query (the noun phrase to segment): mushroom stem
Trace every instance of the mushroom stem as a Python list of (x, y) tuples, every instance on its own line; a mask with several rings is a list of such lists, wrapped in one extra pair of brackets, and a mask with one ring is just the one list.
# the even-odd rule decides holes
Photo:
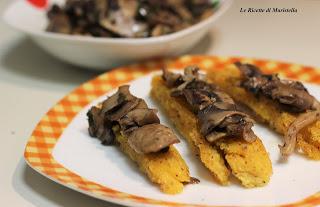
[(279, 145), (280, 151), (283, 158), (287, 159), (288, 156), (294, 152), (296, 144), (297, 139), (297, 135), (301, 129), (315, 122), (315, 121), (320, 119), (320, 111), (319, 109), (314, 111), (309, 111), (298, 116), (298, 118), (290, 125), (288, 130), (284, 137), (284, 143), (283, 145)]

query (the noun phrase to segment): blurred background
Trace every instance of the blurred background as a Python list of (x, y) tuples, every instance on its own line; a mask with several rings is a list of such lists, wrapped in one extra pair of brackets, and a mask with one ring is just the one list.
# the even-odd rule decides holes
[[(78, 206), (117, 206), (94, 199), (60, 186), (43, 177), (28, 167), (23, 160), (23, 150), (27, 139), (40, 118), (49, 108), (66, 94), (80, 84), (98, 75), (100, 73), (90, 71), (66, 64), (50, 56), (23, 35), (10, 29), (1, 19), (0, 24), (0, 115), (0, 136), (2, 140), (0, 152), (0, 163), (1, 167), (0, 176), (0, 205), (21, 206)], [(194, 48), (190, 50), (188, 54), (205, 54), (229, 56), (243, 56), (286, 61), (313, 66), (320, 67), (320, 60), (319, 56), (320, 44), (319, 38), (320, 34), (320, 0), (235, 0), (231, 7), (216, 23), (209, 32)], [(276, 7), (295, 8), (299, 11), (295, 13), (240, 13), (240, 7), (245, 8), (251, 7), (257, 8)], [(0, 13), (2, 16), (4, 10), (11, 0), (0, 0)]]

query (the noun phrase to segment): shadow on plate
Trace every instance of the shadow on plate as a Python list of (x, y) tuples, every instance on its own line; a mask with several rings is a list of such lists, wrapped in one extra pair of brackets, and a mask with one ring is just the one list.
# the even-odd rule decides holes
[(22, 197), (34, 205), (40, 207), (62, 206), (75, 207), (88, 207), (86, 206), (95, 207), (121, 207), (120, 205), (112, 204), (105, 201), (99, 200), (67, 188), (52, 181), (46, 178), (35, 171), (28, 166), (22, 158), (21, 159), (16, 168), (12, 178), (12, 184), (15, 191)]

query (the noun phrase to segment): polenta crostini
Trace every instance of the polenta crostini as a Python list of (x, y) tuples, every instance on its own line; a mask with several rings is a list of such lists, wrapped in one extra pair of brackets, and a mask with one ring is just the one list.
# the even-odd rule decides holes
[(123, 152), (130, 157), (133, 161), (137, 163), (141, 171), (145, 173), (152, 182), (158, 184), (163, 192), (169, 194), (176, 194), (182, 192), (184, 184), (191, 182), (189, 174), (189, 170), (185, 162), (173, 144), (178, 143), (179, 140), (171, 129), (161, 124), (155, 109), (150, 109), (143, 99), (135, 97), (130, 93), (128, 84), (120, 87), (117, 92), (97, 106), (93, 106), (87, 113), (89, 125), (89, 134), (93, 137), (100, 139), (102, 144), (107, 145), (118, 145)]
[(194, 153), (220, 184), (225, 185), (229, 184), (230, 175), (233, 174), (240, 182), (244, 187), (253, 187), (264, 186), (269, 182), (272, 171), (272, 165), (268, 155), (260, 139), (252, 132), (253, 121), (249, 116), (237, 110), (234, 102), (231, 97), (212, 84), (207, 82), (203, 76), (199, 73), (199, 69), (195, 66), (190, 66), (184, 69), (184, 74), (170, 72), (164, 69), (162, 76), (155, 76), (152, 81), (151, 97), (159, 104), (171, 121), (186, 140)]
[(290, 155), (297, 149), (311, 159), (320, 160), (320, 111), (319, 102), (311, 95), (301, 82), (292, 80), (280, 79), (277, 74), (264, 74), (259, 68), (254, 65), (237, 62), (230, 65), (223, 70), (213, 72), (208, 75), (209, 80), (219, 86), (233, 97), (236, 101), (240, 102), (250, 108), (253, 112), (259, 116), (262, 122), (266, 123), (277, 132), (283, 135), (284, 140), (284, 144), (279, 146), (282, 157), (286, 159)]

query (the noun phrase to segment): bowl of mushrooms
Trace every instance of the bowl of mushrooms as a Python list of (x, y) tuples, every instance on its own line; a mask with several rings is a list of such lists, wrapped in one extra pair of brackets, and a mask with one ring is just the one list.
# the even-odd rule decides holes
[(166, 0), (162, 1), (154, 0), (48, 0), (41, 6), (33, 4), (31, 0), (16, 0), (6, 10), (4, 14), (4, 21), (14, 28), (27, 34), (32, 40), (49, 53), (59, 59), (71, 64), (95, 70), (105, 70), (117, 66), (151, 58), (177, 56), (185, 53), (189, 50), (206, 34), (213, 24), (229, 7), (233, 0)]

